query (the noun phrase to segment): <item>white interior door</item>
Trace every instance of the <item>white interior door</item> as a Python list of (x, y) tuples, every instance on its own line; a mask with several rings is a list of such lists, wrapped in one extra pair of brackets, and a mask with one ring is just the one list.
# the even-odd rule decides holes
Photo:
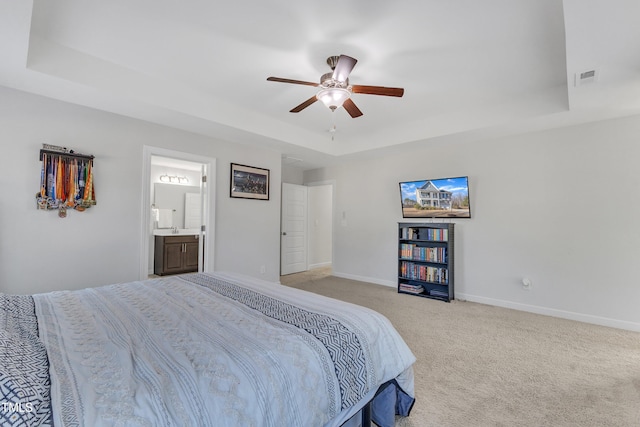
[(283, 182), (282, 187), (281, 242), (281, 275), (290, 274), (307, 270), (307, 198), (308, 196), (307, 187)]

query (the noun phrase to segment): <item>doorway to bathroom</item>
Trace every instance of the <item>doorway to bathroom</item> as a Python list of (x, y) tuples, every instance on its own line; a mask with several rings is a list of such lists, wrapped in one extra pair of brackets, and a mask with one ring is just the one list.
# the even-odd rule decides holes
[(215, 208), (214, 204), (215, 174), (215, 159), (177, 151), (145, 146), (143, 150), (143, 196), (140, 271), (140, 280), (157, 275), (176, 274), (194, 271), (213, 271), (214, 225)]

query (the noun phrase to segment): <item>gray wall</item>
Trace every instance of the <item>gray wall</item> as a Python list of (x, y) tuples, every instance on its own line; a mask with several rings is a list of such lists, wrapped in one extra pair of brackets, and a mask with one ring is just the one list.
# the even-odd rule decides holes
[[(0, 87), (0, 133), (3, 160), (0, 178), (0, 293), (31, 293), (59, 289), (73, 289), (138, 279), (141, 253), (142, 149), (146, 145), (217, 158), (215, 238), (214, 263), (216, 270), (236, 271), (274, 281), (278, 281), (279, 263), (279, 231), (281, 160), (279, 153), (210, 138)], [(97, 205), (84, 212), (70, 211), (63, 220), (54, 212), (36, 210), (35, 197), (40, 181), (39, 151), (43, 142), (68, 147), (80, 152), (95, 155), (95, 185)], [(231, 162), (271, 169), (270, 201), (263, 201), (229, 198), (229, 170)], [(260, 274), (260, 266), (265, 266), (266, 273)]]
[[(456, 220), (456, 297), (469, 300), (635, 330), (640, 330), (640, 289), (638, 285), (640, 245), (640, 170), (637, 164), (640, 157), (640, 116), (608, 121), (479, 142), (424, 142), (422, 147), (372, 160), (351, 160), (347, 164), (305, 172), (305, 182), (335, 180), (333, 271), (337, 275), (396, 287), (397, 259), (397, 222), (402, 221), (398, 185), (400, 181), (469, 175), (472, 220)], [(525, 276), (533, 282), (531, 290), (524, 290), (521, 283)]]
[(303, 185), (304, 174), (303, 170), (294, 166), (283, 164), (282, 167), (282, 182), (300, 185)]

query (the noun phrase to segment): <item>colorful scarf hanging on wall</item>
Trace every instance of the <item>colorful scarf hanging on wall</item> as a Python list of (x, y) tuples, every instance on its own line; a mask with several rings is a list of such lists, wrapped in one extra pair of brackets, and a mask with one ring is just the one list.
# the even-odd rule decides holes
[(45, 145), (45, 149), (40, 150), (41, 169), (40, 190), (36, 195), (37, 209), (52, 210), (57, 209), (60, 217), (66, 217), (66, 209), (74, 209), (78, 211), (82, 211), (96, 204), (93, 171), (93, 160), (94, 156), (78, 154), (61, 147)]

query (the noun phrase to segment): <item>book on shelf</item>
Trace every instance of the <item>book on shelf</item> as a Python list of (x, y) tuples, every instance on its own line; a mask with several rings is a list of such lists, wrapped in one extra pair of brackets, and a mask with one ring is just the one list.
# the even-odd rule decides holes
[(446, 298), (448, 298), (449, 295), (448, 292), (443, 291), (435, 289), (431, 289), (429, 292), (429, 295), (434, 296)]
[(415, 240), (419, 239), (419, 229), (414, 227), (406, 227), (401, 229), (402, 233), (401, 238), (405, 240)]
[(412, 262), (402, 261), (400, 267), (401, 277), (411, 280), (416, 280), (444, 284), (448, 284), (448, 269), (441, 267), (435, 267), (418, 264)]
[(418, 284), (401, 283), (400, 286), (404, 288), (411, 289), (423, 289), (423, 286)]
[(423, 286), (419, 285), (403, 284), (399, 284), (399, 289), (406, 292), (417, 294), (422, 293), (424, 290)]
[(448, 241), (448, 229), (444, 228), (430, 228), (427, 226), (425, 227), (405, 227), (401, 229), (401, 239), (406, 240), (418, 240), (437, 241), (441, 241), (445, 242)]
[(426, 231), (426, 235), (421, 238), (424, 239), (434, 241), (447, 241), (448, 239), (448, 229), (430, 228), (428, 228), (424, 231)]
[(400, 243), (400, 258), (414, 260), (432, 262), (443, 263), (447, 263), (446, 248), (444, 247), (424, 247), (409, 243)]

